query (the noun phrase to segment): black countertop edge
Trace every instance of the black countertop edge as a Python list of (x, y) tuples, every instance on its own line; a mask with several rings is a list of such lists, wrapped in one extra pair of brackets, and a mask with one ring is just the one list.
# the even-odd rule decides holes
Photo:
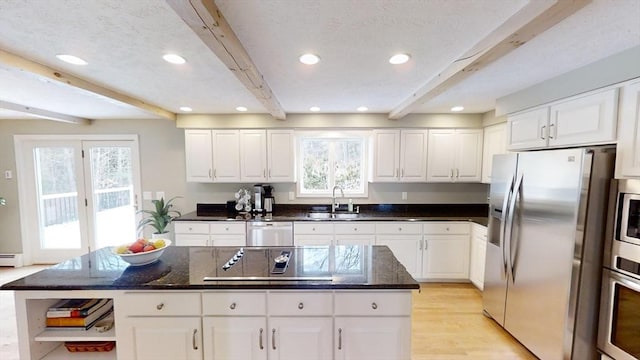
[(302, 282), (298, 283), (290, 281), (283, 282), (273, 281), (266, 284), (242, 283), (232, 284), (227, 281), (223, 282), (212, 281), (211, 284), (199, 285), (179, 285), (175, 286), (167, 285), (145, 286), (79, 286), (51, 285), (45, 287), (39, 286), (13, 286), (9, 283), (0, 287), (0, 290), (15, 291), (96, 291), (104, 290), (115, 291), (119, 290), (132, 291), (159, 290), (165, 290), (169, 291), (178, 290), (208, 290), (212, 291), (223, 290), (328, 290), (338, 291), (343, 290), (416, 290), (420, 289), (420, 284), (416, 282), (415, 284), (392, 285), (340, 284), (336, 285)]

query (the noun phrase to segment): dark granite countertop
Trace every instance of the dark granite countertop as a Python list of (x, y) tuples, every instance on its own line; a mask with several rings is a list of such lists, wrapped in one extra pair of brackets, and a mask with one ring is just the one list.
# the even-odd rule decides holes
[[(134, 290), (219, 289), (418, 289), (419, 285), (408, 273), (387, 246), (268, 247), (244, 247), (244, 256), (229, 269), (225, 271), (223, 267), (240, 248), (234, 247), (185, 247), (169, 246), (156, 263), (138, 267), (131, 266), (112, 253), (110, 248), (104, 248), (63, 262), (31, 275), (3, 285), (0, 290), (108, 290), (125, 289)], [(283, 251), (291, 251), (289, 265), (283, 275), (271, 274), (275, 258)], [(216, 281), (205, 281), (204, 277), (213, 277)], [(290, 280), (312, 277), (316, 280)], [(258, 277), (259, 281), (249, 281), (251, 277)], [(239, 277), (244, 280), (231, 280)]]
[(295, 205), (277, 205), (272, 214), (257, 216), (250, 214), (242, 214), (228, 213), (223, 205), (212, 205), (198, 204), (198, 210), (184, 214), (174, 221), (300, 221), (471, 221), (484, 226), (488, 225), (488, 206), (484, 204), (454, 204), (404, 205), (391, 204), (371, 205), (361, 205), (360, 212), (356, 218), (312, 218), (307, 215), (311, 212), (311, 206)]

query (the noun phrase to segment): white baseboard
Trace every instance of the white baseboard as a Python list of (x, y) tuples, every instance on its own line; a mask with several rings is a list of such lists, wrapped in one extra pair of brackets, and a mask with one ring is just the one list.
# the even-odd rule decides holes
[(0, 253), (0, 266), (5, 266), (22, 267), (23, 265), (23, 259), (22, 254), (4, 254)]

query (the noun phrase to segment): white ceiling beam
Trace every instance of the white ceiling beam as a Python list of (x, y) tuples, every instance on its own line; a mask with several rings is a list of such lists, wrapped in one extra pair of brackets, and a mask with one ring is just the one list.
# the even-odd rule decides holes
[(272, 116), (279, 120), (286, 120), (286, 113), (238, 38), (216, 5), (213, 0), (165, 0), (183, 20), (200, 38), (206, 45), (265, 107)]
[(0, 100), (0, 108), (28, 114), (41, 118), (62, 122), (74, 124), (85, 125), (89, 125), (91, 122), (91, 120), (84, 118), (77, 117), (55, 112), (23, 105)]
[(48, 79), (69, 86), (81, 89), (91, 93), (123, 103), (160, 117), (172, 120), (176, 120), (176, 113), (164, 109), (155, 105), (150, 104), (138, 99), (90, 82), (80, 78), (35, 62), (3, 50), (0, 50), (0, 63), (10, 67)]
[(388, 116), (392, 120), (400, 119), (414, 111), (423, 104), (441, 94), (479, 70), (506, 55), (558, 23), (588, 4), (591, 0), (532, 0), (492, 32), (477, 43), (470, 49), (391, 111)]

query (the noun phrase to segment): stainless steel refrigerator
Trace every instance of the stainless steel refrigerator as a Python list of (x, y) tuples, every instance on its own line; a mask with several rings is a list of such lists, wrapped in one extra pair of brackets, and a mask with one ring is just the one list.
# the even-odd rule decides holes
[(615, 159), (615, 149), (611, 147), (586, 148), (537, 151), (494, 156), (490, 192), (490, 210), (483, 301), (484, 313), (490, 316), (533, 353), (543, 360), (566, 359), (585, 360), (597, 358), (596, 341), (603, 243), (609, 194)]

